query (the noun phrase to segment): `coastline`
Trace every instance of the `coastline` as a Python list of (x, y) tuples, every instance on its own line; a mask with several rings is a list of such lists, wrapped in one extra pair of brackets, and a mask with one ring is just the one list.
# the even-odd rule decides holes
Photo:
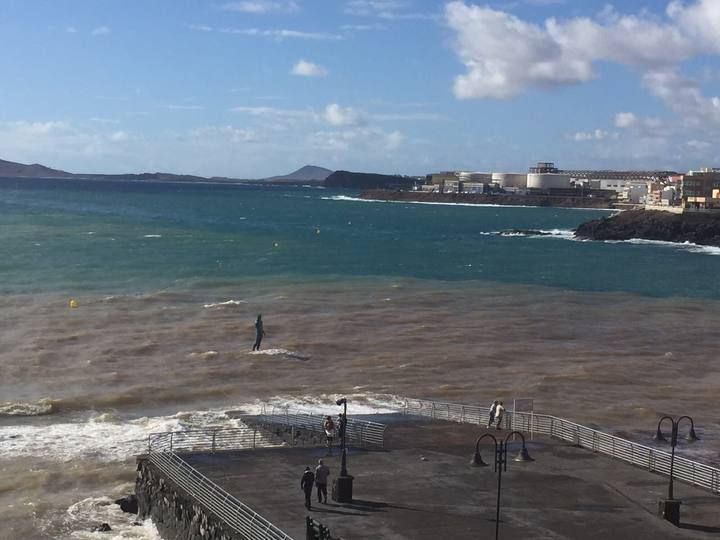
[(624, 241), (634, 239), (679, 243), (687, 243), (703, 246), (709, 246), (720, 247), (720, 214), (704, 213), (689, 213), (677, 214), (656, 210), (634, 210), (625, 212), (606, 218), (591, 221), (580, 224), (577, 228), (575, 234), (576, 238), (605, 241), (610, 240)]
[(544, 195), (483, 194), (467, 193), (442, 193), (377, 189), (363, 191), (358, 197), (362, 199), (384, 201), (409, 202), (442, 203), (512, 206), (539, 207), (552, 207), (613, 210), (617, 209), (609, 200), (597, 198)]

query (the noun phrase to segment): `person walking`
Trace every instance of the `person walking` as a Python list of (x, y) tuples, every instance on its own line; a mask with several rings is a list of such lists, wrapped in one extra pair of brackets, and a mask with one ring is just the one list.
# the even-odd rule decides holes
[(305, 495), (305, 507), (309, 510), (311, 510), (311, 499), (314, 481), (315, 477), (314, 473), (310, 469), (310, 467), (306, 467), (304, 472), (302, 476), (300, 485)]
[(494, 400), (492, 404), (491, 405), (489, 413), (489, 418), (487, 426), (488, 430), (491, 427), (495, 419), (498, 405), (499, 404), (498, 400)]
[(256, 333), (256, 338), (252, 351), (260, 351), (260, 345), (262, 340), (265, 335), (265, 332), (263, 327), (262, 316), (263, 315), (259, 314), (256, 321), (255, 325)]
[(332, 416), (327, 416), (323, 424), (323, 428), (325, 432), (326, 436), (326, 443), (328, 450), (328, 455), (330, 455), (333, 442), (335, 434), (335, 425), (331, 417)]
[(496, 429), (498, 430), (502, 429), (501, 426), (502, 421), (505, 409), (502, 401), (500, 401), (496, 409)]
[(315, 483), (317, 491), (318, 502), (327, 504), (327, 489), (328, 477), (330, 473), (330, 469), (324, 464), (322, 459), (318, 460), (318, 465), (315, 470)]

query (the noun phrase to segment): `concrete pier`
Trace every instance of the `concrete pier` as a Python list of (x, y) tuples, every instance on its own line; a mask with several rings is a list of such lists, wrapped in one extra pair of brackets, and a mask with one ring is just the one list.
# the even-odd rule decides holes
[[(481, 455), (489, 467), (470, 466), (477, 437), (487, 431), (477, 426), (409, 419), (389, 425), (385, 450), (348, 449), (348, 472), (355, 477), (352, 503), (341, 504), (328, 499), (329, 504), (319, 504), (314, 492), (312, 511), (306, 511), (299, 480), (306, 465), (314, 468), (320, 458), (331, 468), (330, 484), (339, 475), (340, 451), (335, 448), (331, 457), (323, 447), (299, 447), (182, 454), (182, 459), (297, 540), (305, 539), (305, 518), (308, 514), (328, 527), (334, 537), (350, 539), (425, 540), (444, 538), (494, 538), (498, 478), (492, 467), (494, 459), (492, 446), (481, 444)], [(720, 534), (720, 496), (676, 482), (676, 498), (684, 500), (679, 528), (657, 517), (658, 501), (667, 495), (667, 478), (565, 443), (544, 438), (527, 443), (534, 462), (522, 463), (511, 461), (520, 448), (520, 442), (510, 444), (507, 470), (502, 477), (500, 538), (507, 539), (549, 538), (558, 539), (642, 539), (715, 538)], [(491, 430), (494, 435), (503, 436), (508, 432)]]

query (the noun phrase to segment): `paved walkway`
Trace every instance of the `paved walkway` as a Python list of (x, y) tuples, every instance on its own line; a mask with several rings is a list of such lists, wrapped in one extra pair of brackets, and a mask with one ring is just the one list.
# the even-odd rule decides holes
[[(355, 476), (353, 504), (317, 504), (314, 495), (312, 512), (306, 512), (299, 479), (305, 466), (314, 466), (320, 457), (331, 467), (331, 480), (340, 472), (339, 454), (325, 459), (325, 449), (298, 448), (270, 449), (184, 456), (197, 469), (298, 540), (305, 539), (304, 520), (308, 514), (329, 527), (333, 535), (347, 540), (366, 539), (404, 540), (471, 539), (494, 538), (498, 478), (492, 467), (478, 468), (469, 465), (477, 437), (486, 430), (443, 422), (409, 421), (388, 427), (386, 451), (349, 450), (348, 472)], [(676, 528), (656, 516), (657, 501), (667, 494), (668, 479), (562, 442), (542, 438), (528, 443), (533, 463), (510, 462), (502, 477), (500, 538), (507, 539), (649, 539), (720, 538), (720, 497), (676, 482), (674, 495), (683, 501), (681, 513), (682, 528)], [(493, 463), (492, 447), (482, 445), (483, 460)], [(512, 459), (520, 447), (511, 445), (508, 458)]]

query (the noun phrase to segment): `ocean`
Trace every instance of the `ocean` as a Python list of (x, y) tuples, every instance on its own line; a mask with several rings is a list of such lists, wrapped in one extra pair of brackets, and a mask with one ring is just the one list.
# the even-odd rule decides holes
[[(0, 539), (94, 538), (91, 527), (107, 521), (114, 529), (112, 538), (158, 539), (151, 522), (133, 526), (133, 517), (121, 513), (111, 499), (133, 492), (135, 455), (143, 452), (149, 432), (238, 424), (226, 411), (258, 411), (263, 402), (335, 413), (334, 399), (347, 395), (349, 413), (390, 411), (406, 396), (485, 405), (494, 399), (533, 398), (537, 412), (553, 414), (648, 444), (661, 414), (693, 415), (701, 440), (692, 447), (680, 446), (677, 453), (715, 464), (720, 462), (717, 350), (714, 334), (720, 326), (720, 248), (644, 241), (600, 242), (574, 240), (571, 232), (579, 223), (609, 215), (604, 210), (395, 203), (359, 200), (354, 192), (305, 187), (164, 184), (0, 178), (0, 373)], [(253, 353), (254, 320), (262, 312), (266, 333), (261, 352)]]

